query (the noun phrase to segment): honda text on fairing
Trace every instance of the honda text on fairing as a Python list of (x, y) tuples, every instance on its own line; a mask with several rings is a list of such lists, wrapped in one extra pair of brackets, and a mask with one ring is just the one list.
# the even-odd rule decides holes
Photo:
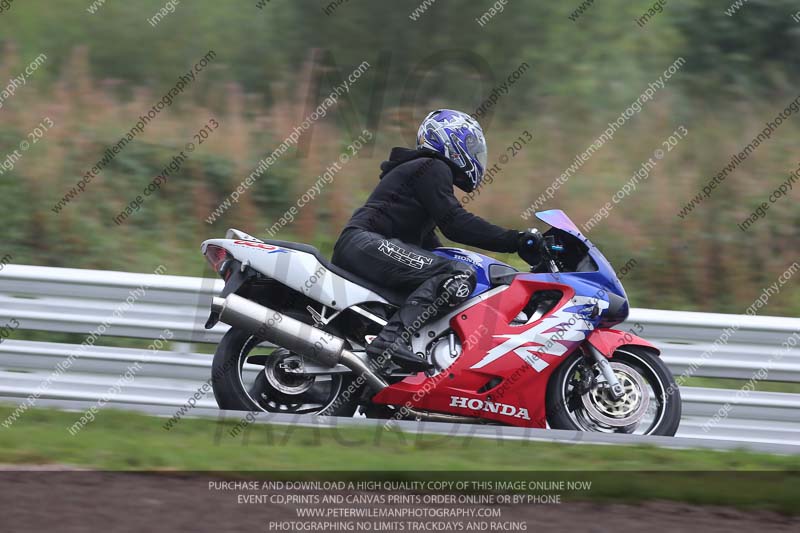
[(423, 326), (410, 340), (411, 348), (431, 365), (431, 370), (416, 373), (396, 369), (389, 373), (367, 356), (365, 348), (407, 296), (369, 283), (328, 262), (313, 246), (274, 240), (259, 240), (237, 230), (229, 230), (227, 238), (203, 242), (203, 254), (226, 283), (220, 296), (213, 298), (207, 328), (221, 321), (231, 326), (217, 348), (211, 380), (218, 405), (223, 409), (350, 416), (359, 410), (368, 417), (501, 424), (530, 427), (674, 436), (681, 417), (680, 393), (657, 348), (631, 332), (611, 328), (627, 319), (629, 308), (627, 296), (610, 263), (561, 210), (538, 212), (537, 217), (552, 227), (544, 235), (546, 259), (526, 273), (479, 253), (453, 248), (438, 248), (433, 253), (464, 262), (474, 268), (479, 282), (467, 301)]

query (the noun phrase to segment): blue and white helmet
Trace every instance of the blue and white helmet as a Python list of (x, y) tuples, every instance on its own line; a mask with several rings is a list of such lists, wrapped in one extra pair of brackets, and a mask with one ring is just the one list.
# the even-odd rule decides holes
[(455, 185), (469, 193), (480, 185), (486, 168), (487, 160), (487, 147), (482, 129), (477, 121), (463, 112), (447, 109), (440, 109), (430, 112), (423, 121), (418, 131), (417, 142), (417, 148), (426, 148), (437, 152), (455, 164), (463, 173), (466, 178), (466, 183), (457, 179)]

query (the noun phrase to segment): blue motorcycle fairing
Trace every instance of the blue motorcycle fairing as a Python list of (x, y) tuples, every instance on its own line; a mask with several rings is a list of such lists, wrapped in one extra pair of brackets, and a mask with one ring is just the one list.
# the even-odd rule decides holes
[(514, 269), (509, 265), (491, 257), (474, 252), (458, 248), (451, 248), (447, 247), (434, 249), (432, 253), (448, 259), (460, 261), (469, 265), (475, 270), (477, 281), (476, 286), (469, 298), (479, 295), (493, 287), (489, 277), (489, 270), (492, 265), (499, 265)]
[(588, 253), (597, 266), (597, 270), (592, 272), (576, 272), (536, 274), (524, 274), (532, 279), (539, 281), (561, 283), (572, 287), (576, 295), (605, 300), (609, 304), (598, 319), (598, 327), (608, 327), (621, 323), (629, 316), (629, 305), (626, 293), (613, 267), (595, 245), (588, 239), (562, 210), (555, 209), (535, 213), (536, 217), (551, 226), (574, 236), (584, 242), (588, 249)]

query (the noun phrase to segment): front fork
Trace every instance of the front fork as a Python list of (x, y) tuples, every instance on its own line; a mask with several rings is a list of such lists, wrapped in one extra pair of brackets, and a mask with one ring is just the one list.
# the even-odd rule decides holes
[(622, 386), (616, 376), (607, 358), (596, 348), (588, 341), (584, 346), (599, 367), (601, 372), (609, 385), (611, 396), (616, 400), (621, 399), (624, 395), (624, 391)]
[(607, 359), (611, 357), (618, 348), (628, 345), (639, 346), (649, 349), (659, 354), (660, 350), (654, 345), (630, 332), (612, 329), (601, 328), (603, 329), (595, 329), (588, 335), (584, 344), (585, 349), (591, 357), (598, 365), (603, 375), (609, 384), (611, 396), (615, 399), (619, 399), (623, 396), (624, 392)]

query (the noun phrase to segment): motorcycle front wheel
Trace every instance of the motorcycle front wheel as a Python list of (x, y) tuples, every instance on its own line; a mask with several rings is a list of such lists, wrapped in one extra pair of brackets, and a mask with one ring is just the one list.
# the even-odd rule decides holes
[(625, 392), (624, 396), (617, 400), (613, 398), (604, 377), (595, 364), (588, 363), (580, 349), (568, 357), (551, 376), (547, 390), (547, 421), (551, 428), (593, 432), (672, 436), (677, 432), (682, 412), (680, 392), (668, 367), (653, 350), (636, 346), (627, 346), (617, 350), (609, 362)]
[(217, 404), (223, 410), (259, 411), (292, 414), (309, 414), (352, 417), (357, 407), (360, 393), (352, 373), (339, 373), (309, 376), (290, 372), (291, 368), (297, 364), (298, 356), (285, 349), (272, 347), (251, 334), (232, 327), (223, 337), (216, 350), (212, 366), (212, 387)]

